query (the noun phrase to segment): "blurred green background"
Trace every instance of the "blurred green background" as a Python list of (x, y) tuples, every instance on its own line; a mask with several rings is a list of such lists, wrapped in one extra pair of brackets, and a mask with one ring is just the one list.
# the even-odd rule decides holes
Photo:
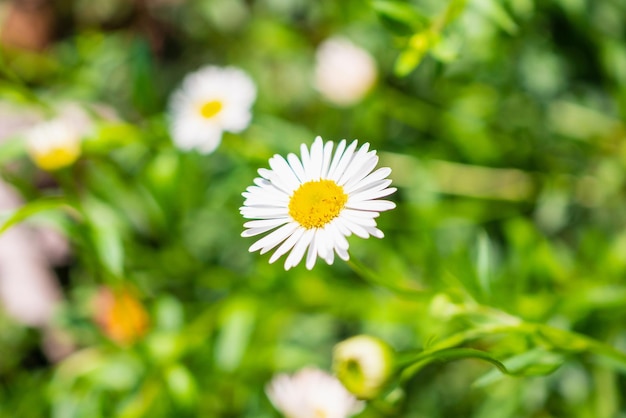
[[(626, 53), (626, 0), (340, 0), (117, 0), (7, 1), (0, 2), (0, 174), (23, 198), (27, 225), (48, 225), (68, 238), (72, 253), (53, 268), (63, 299), (45, 326), (26, 326), (0, 309), (0, 417), (279, 417), (263, 391), (274, 373), (314, 365), (329, 369), (333, 344), (360, 332), (380, 337), (401, 353), (442, 345), (480, 349), (502, 362), (516, 375), (505, 375), (480, 360), (433, 361), (369, 405), (359, 417), (576, 417), (595, 418), (626, 417)], [(332, 267), (319, 262), (311, 272), (302, 265), (289, 271), (246, 249), (254, 241), (242, 238), (241, 194), (272, 155), (294, 152), (317, 135), (332, 141), (357, 138), (378, 150), (382, 165), (391, 167), (397, 208), (380, 216), (378, 223), (386, 236), (383, 240), (350, 238), (350, 254), (372, 273), (363, 273), (338, 259)], [(186, 74), (208, 64), (240, 67), (249, 73), (259, 88), (251, 125), (241, 134), (225, 134), (218, 150), (210, 155), (175, 150), (168, 133), (168, 99)], [(52, 115), (60, 104), (70, 102), (110, 116), (97, 118), (97, 128), (85, 142), (83, 156), (73, 167), (57, 173), (43, 174), (26, 158), (21, 132), (8, 128), (33, 111)], [(338, 34), (371, 52), (379, 68), (378, 82), (369, 95), (354, 106), (339, 108), (324, 100), (312, 86), (316, 46)], [(94, 297), (102, 286), (130, 289), (145, 309), (149, 325), (130, 345), (113, 342), (93, 319)], [(56, 358), (45, 345), (52, 329), (68, 350)]]

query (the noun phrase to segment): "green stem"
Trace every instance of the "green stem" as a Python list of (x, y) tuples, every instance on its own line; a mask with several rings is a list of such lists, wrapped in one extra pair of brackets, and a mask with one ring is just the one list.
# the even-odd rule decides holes
[(471, 357), (483, 359), (492, 363), (505, 373), (511, 374), (500, 362), (493, 358), (489, 354), (482, 351), (455, 347), (486, 337), (498, 334), (520, 334), (530, 337), (539, 337), (552, 351), (564, 353), (587, 353), (611, 359), (619, 364), (626, 371), (626, 353), (620, 351), (609, 345), (584, 335), (572, 331), (564, 330), (541, 324), (521, 322), (514, 324), (490, 326), (457, 333), (441, 341), (419, 353), (405, 353), (405, 358), (398, 361), (398, 368), (402, 370), (403, 381), (410, 378), (429, 362), (439, 360), (445, 361)]
[(368, 267), (351, 257), (347, 262), (348, 266), (362, 279), (367, 282), (374, 284), (387, 289), (399, 295), (411, 298), (424, 298), (431, 295), (429, 291), (402, 287), (382, 279)]

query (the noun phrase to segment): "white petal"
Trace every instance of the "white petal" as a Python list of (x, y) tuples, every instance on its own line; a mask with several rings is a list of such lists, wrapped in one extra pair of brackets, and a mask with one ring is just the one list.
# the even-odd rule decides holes
[(344, 139), (339, 142), (339, 143), (336, 149), (331, 163), (326, 176), (325, 177), (332, 179), (332, 175), (333, 173), (336, 169), (340, 161), (344, 151), (346, 147), (346, 140)]
[(323, 160), (323, 148), (324, 146), (322, 138), (319, 136), (317, 136), (311, 147), (310, 156), (310, 162), (309, 167), (305, 166), (305, 170), (307, 181), (315, 180), (319, 180), (322, 168)]
[[(253, 227), (248, 227), (249, 229), (244, 230), (241, 234), (242, 237), (250, 237), (262, 234), (278, 227), (286, 223), (290, 222), (290, 218), (281, 218), (277, 219), (272, 219), (269, 221), (279, 221), (270, 223), (272, 224), (261, 225)], [(257, 222), (262, 222), (261, 220)]]
[(329, 176), (328, 174), (329, 179), (336, 181), (339, 179), (351, 161), (354, 154), (354, 150), (355, 150), (357, 146), (357, 142), (355, 139), (347, 148), (339, 160), (337, 166), (333, 171), (329, 170)]
[(264, 253), (275, 247), (277, 245), (284, 240), (296, 230), (298, 226), (294, 221), (290, 223), (286, 224), (264, 237), (254, 243), (249, 249), (250, 252), (253, 252), (262, 249), (262, 253)]
[(300, 158), (305, 174), (304, 178), (304, 182), (310, 181), (311, 179), (309, 176), (310, 171), (311, 159), (308, 148), (305, 144), (301, 144), (300, 150), (301, 152), (301, 158)]
[(257, 228), (269, 226), (275, 227), (287, 222), (291, 219), (287, 217), (279, 218), (263, 220), (255, 220), (244, 223), (244, 228)]
[[(346, 211), (345, 210), (342, 214), (342, 215), (345, 219), (349, 219), (352, 222), (361, 226), (366, 227), (375, 227), (376, 225), (376, 221), (372, 218), (368, 218), (356, 216), (352, 215)], [(357, 212), (359, 211), (355, 211), (353, 212)]]
[(262, 168), (258, 170), (259, 175), (271, 182), (273, 186), (279, 189), (286, 194), (290, 195), (294, 189), (294, 185), (293, 178), (295, 178), (295, 174), (292, 173), (291, 178), (284, 178), (279, 175), (274, 171)]
[(300, 186), (300, 182), (296, 175), (291, 168), (287, 161), (280, 155), (276, 154), (269, 161), (270, 166), (274, 171), (275, 175), (288, 185), (291, 190), (295, 189)]
[(310, 271), (314, 266), (317, 258), (318, 248), (318, 244), (321, 238), (320, 235), (321, 230), (315, 230), (314, 235), (312, 239), (307, 252), (306, 261), (306, 268)]
[(302, 164), (300, 160), (295, 154), (291, 153), (287, 156), (287, 159), (289, 163), (291, 168), (296, 176), (297, 176), (300, 183), (304, 183), (306, 181), (305, 178), (305, 173)]
[(330, 247), (332, 251), (332, 246), (329, 247), (329, 241), (331, 239), (327, 232), (326, 228), (319, 228), (316, 233), (316, 237), (315, 238), (317, 254), (320, 258), (325, 258)]
[(287, 217), (288, 215), (288, 208), (265, 207), (249, 206), (244, 206), (240, 209), (240, 213), (246, 218), (251, 219), (271, 219)]
[(294, 267), (300, 262), (314, 235), (314, 229), (308, 229), (297, 242), (294, 247), (291, 251), (286, 260), (284, 266), (287, 271), (292, 267)]
[(272, 255), (269, 261), (270, 264), (274, 262), (293, 247), (296, 243), (299, 240), (306, 230), (298, 225), (297, 229), (295, 231)]
[(383, 232), (380, 230), (374, 227), (365, 227), (365, 228), (370, 235), (375, 237), (378, 238), (383, 238), (384, 236)]
[(365, 239), (369, 237), (369, 234), (365, 228), (354, 222), (348, 218), (345, 217), (340, 215), (341, 221), (342, 226), (344, 226), (357, 236)]
[(344, 261), (348, 261), (349, 259), (349, 254), (347, 250), (347, 249), (336, 248), (338, 249), (336, 251), (340, 258), (344, 260)]
[(352, 217), (361, 218), (372, 219), (376, 218), (380, 216), (380, 213), (378, 212), (373, 211), (355, 210), (347, 208), (342, 209), (342, 214), (351, 216)]
[(349, 202), (346, 204), (346, 208), (368, 211), (384, 211), (393, 209), (397, 206), (393, 202), (384, 200), (369, 200), (367, 201), (363, 201)]
[[(362, 156), (357, 154), (354, 158), (352, 163), (347, 167), (344, 173), (337, 183), (342, 186), (352, 182), (355, 184), (371, 172), (378, 162), (378, 158), (374, 152), (372, 152)], [(350, 183), (348, 187), (353, 186)]]
[(334, 144), (332, 141), (328, 141), (325, 145), (324, 147), (324, 151), (323, 162), (321, 171), (320, 176), (320, 178), (327, 178), (327, 175), (328, 171), (332, 158), (332, 152)]
[(248, 229), (242, 232), (241, 235), (243, 237), (251, 237), (259, 235), (269, 231), (275, 228), (276, 227), (260, 227), (258, 228), (254, 228)]
[(326, 257), (325, 256), (325, 260), (328, 265), (332, 265), (334, 261), (334, 251), (329, 251)]
[(328, 233), (333, 244), (333, 247), (336, 248), (348, 249), (349, 244), (346, 238), (346, 234), (342, 233), (339, 227), (340, 220), (335, 220), (328, 225), (327, 225), (326, 229)]
[(352, 195), (351, 194), (349, 198), (349, 202), (353, 202), (369, 200), (377, 199), (393, 194), (396, 190), (396, 188), (389, 188), (382, 190), (369, 190)]
[(376, 170), (361, 180), (358, 184), (348, 185), (344, 186), (344, 190), (348, 193), (350, 193), (358, 191), (362, 188), (366, 187), (373, 183), (386, 178), (391, 173), (391, 169), (387, 167), (383, 167)]

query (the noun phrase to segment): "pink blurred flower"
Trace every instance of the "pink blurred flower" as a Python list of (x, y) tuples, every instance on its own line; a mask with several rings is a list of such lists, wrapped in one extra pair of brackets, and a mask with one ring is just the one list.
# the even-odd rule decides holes
[(340, 383), (338, 379), (324, 371), (313, 368), (305, 368), (292, 375), (280, 374), (274, 377), (266, 388), (266, 392), (273, 405), (284, 415), (289, 418), (348, 418), (358, 413), (363, 409), (364, 403), (358, 400)]

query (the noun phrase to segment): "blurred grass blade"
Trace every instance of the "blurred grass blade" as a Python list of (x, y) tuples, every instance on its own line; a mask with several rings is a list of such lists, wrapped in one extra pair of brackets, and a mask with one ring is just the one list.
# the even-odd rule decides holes
[(504, 31), (511, 35), (517, 33), (518, 27), (514, 20), (511, 17), (503, 6), (497, 0), (474, 0), (472, 4), (488, 17)]
[(254, 300), (235, 300), (224, 307), (221, 330), (215, 345), (215, 359), (218, 367), (223, 370), (228, 371), (235, 370), (240, 363), (249, 342), (250, 337), (255, 324), (256, 306)]
[(105, 203), (93, 198), (86, 198), (84, 205), (85, 212), (89, 219), (91, 236), (100, 264), (106, 268), (108, 272), (119, 278), (123, 276), (124, 264), (124, 253), (122, 237), (122, 223), (112, 208)]
[(23, 139), (18, 137), (14, 137), (6, 140), (0, 143), (0, 167), (8, 162), (9, 162), (22, 157), (26, 152), (26, 145)]
[(491, 259), (491, 244), (487, 234), (482, 230), (478, 237), (477, 242), (476, 271), (478, 282), (484, 296), (487, 297), (491, 294), (491, 278), (492, 274), (491, 267), (492, 260)]
[(186, 408), (190, 408), (196, 403), (198, 396), (198, 390), (196, 381), (189, 369), (181, 364), (176, 364), (169, 367), (166, 371), (165, 378), (169, 392), (175, 402), (180, 406)]
[(52, 210), (64, 209), (76, 214), (76, 210), (69, 204), (65, 198), (59, 197), (51, 197), (49, 198), (43, 198), (39, 200), (28, 203), (8, 214), (2, 215), (0, 213), (0, 234), (4, 233), (8, 229), (17, 224), (41, 212)]
[(381, 0), (376, 0), (372, 2), (372, 7), (386, 27), (397, 35), (407, 35), (425, 28), (428, 24), (428, 19), (417, 10), (411, 4), (397, 1)]

